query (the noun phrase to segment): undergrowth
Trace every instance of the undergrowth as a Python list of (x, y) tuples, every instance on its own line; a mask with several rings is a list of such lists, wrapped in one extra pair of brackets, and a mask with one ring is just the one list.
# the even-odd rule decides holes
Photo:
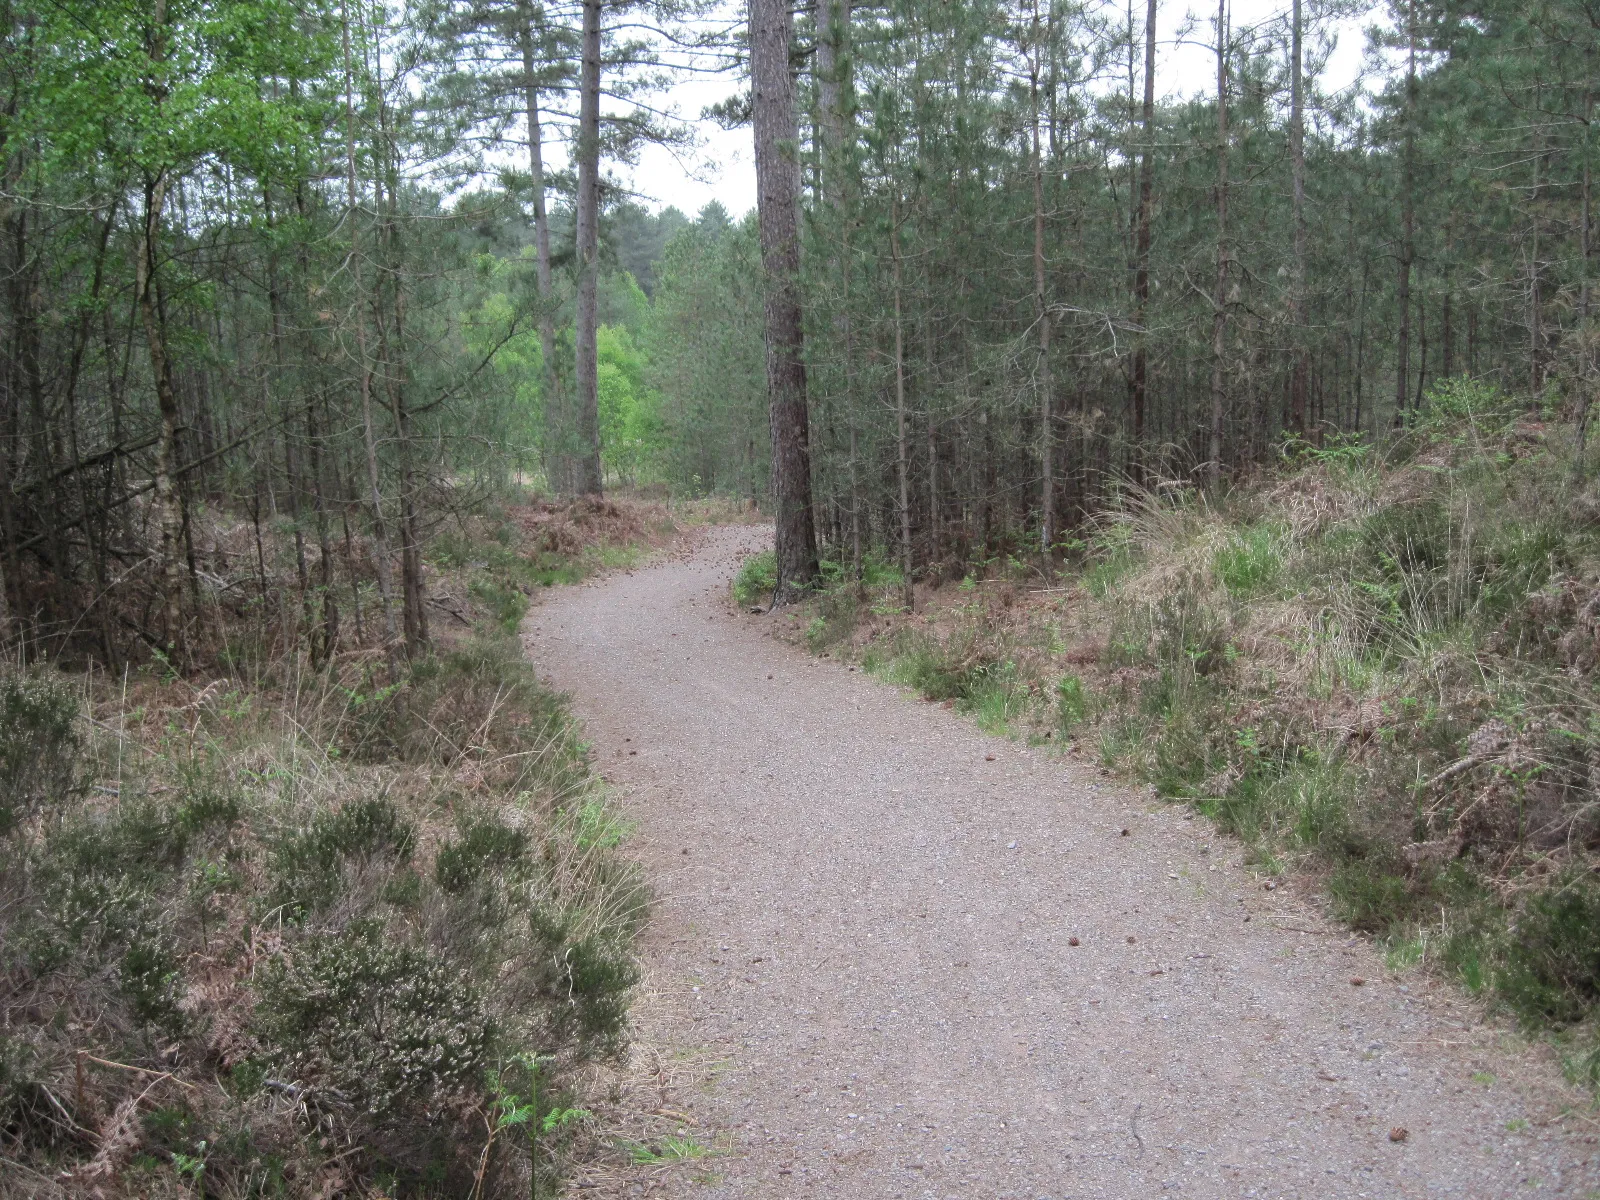
[(587, 1129), (576, 1091), (587, 1067), (623, 1052), (636, 971), (632, 947), (649, 899), (638, 870), (617, 851), (625, 830), (590, 768), (586, 747), (564, 704), (536, 680), (514, 635), (532, 588), (631, 561), (660, 529), (641, 527), (635, 511), (582, 502), (475, 518), (431, 544), (438, 604), (462, 617), (463, 634), (438, 638), (436, 652), (408, 663), (377, 647), (348, 646), (321, 666), (238, 632), (223, 676), (185, 680), (159, 661), (111, 678), (46, 670), (0, 672), (0, 1151), (0, 1195), (19, 1180), (26, 1196), (528, 1195), (535, 1166), (545, 1195)]
[(1396, 963), (1426, 962), (1565, 1046), (1574, 1077), (1600, 1081), (1600, 490), (1574, 487), (1573, 430), (1537, 408), (1476, 381), (1449, 380), (1434, 387), (1424, 414), (1382, 448), (1356, 439), (1290, 446), (1277, 475), (1213, 496), (1181, 488), (1135, 493), (1087, 530), (1071, 555), (1045, 569), (1007, 557), (976, 562), (957, 586), (924, 584), (916, 614), (900, 612), (896, 591), (838, 578), (815, 600), (810, 624), (796, 627), (815, 652), (849, 654), (888, 679), (974, 716), (988, 729), (1079, 751), (1206, 814), (1245, 843), (1263, 871), (1301, 870), (1322, 883), (1334, 913), (1387, 942)]

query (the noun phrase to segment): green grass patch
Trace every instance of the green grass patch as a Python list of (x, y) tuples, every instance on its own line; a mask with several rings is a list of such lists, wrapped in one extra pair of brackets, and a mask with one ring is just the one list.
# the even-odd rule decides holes
[(777, 584), (777, 569), (776, 556), (773, 551), (763, 551), (746, 557), (741, 564), (732, 584), (734, 600), (740, 605), (748, 607), (769, 602)]

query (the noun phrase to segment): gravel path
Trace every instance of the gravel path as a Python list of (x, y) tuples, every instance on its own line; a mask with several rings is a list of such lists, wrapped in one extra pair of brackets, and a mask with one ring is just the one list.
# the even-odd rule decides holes
[(1600, 1195), (1600, 1125), (1588, 1112), (1561, 1114), (1566, 1094), (1547, 1055), (1483, 1024), (1454, 989), (1388, 974), (1378, 953), (1318, 918), (1314, 901), (1264, 889), (1229, 839), (1080, 765), (982, 734), (961, 717), (767, 637), (772, 618), (729, 613), (725, 587), (740, 554), (761, 544), (763, 530), (730, 528), (648, 568), (553, 593), (528, 621), (529, 650), (549, 681), (571, 692), (605, 777), (619, 785), (638, 830), (634, 844), (665, 897), (643, 950), (654, 993), (642, 1036), (722, 1063), (713, 1085), (670, 1098), (731, 1144), (729, 1153), (634, 1184), (681, 1196), (771, 1198), (1350, 1197)]

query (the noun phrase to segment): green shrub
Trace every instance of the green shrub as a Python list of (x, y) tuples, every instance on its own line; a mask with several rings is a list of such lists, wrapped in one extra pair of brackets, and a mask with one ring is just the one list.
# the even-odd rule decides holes
[(399, 682), (364, 693), (349, 693), (339, 738), (356, 757), (371, 761), (395, 760), (451, 766), (467, 755), (478, 757), (491, 781), (504, 790), (564, 792), (585, 778), (587, 769), (576, 730), (560, 698), (539, 683), (516, 638), (499, 634), (479, 635), (441, 655), (415, 662)]
[(818, 599), (817, 614), (806, 631), (807, 644), (812, 653), (820, 654), (849, 639), (858, 624), (861, 609), (853, 585), (841, 582), (823, 591)]
[(1386, 867), (1384, 863), (1358, 858), (1351, 858), (1341, 863), (1329, 878), (1328, 889), (1336, 914), (1356, 929), (1371, 932), (1385, 932), (1411, 911), (1414, 901), (1407, 880)]
[(764, 551), (745, 557), (733, 581), (733, 593), (735, 601), (742, 606), (753, 606), (770, 598), (777, 585), (777, 567), (775, 551)]
[(1073, 674), (1061, 676), (1056, 685), (1056, 713), (1058, 727), (1064, 731), (1069, 730), (1086, 721), (1090, 714), (1090, 695), (1081, 678)]
[(270, 902), (299, 917), (328, 908), (343, 892), (343, 869), (346, 863), (362, 865), (381, 859), (392, 865), (408, 863), (416, 843), (416, 828), (385, 799), (371, 799), (349, 802), (335, 810), (318, 813), (307, 827), (280, 840), (272, 855), (273, 888)]
[(579, 913), (535, 906), (528, 918), (530, 932), (541, 948), (531, 968), (535, 990), (545, 998), (546, 1038), (558, 1044), (573, 1039), (588, 1053), (609, 1057), (625, 1046), (629, 995), (640, 979), (639, 970), (625, 942), (605, 932), (579, 933)]
[(961, 674), (959, 708), (975, 717), (980, 727), (989, 733), (1009, 733), (1014, 721), (1032, 706), (1032, 696), (1012, 661), (979, 664)]
[(315, 1090), (330, 1089), (369, 1114), (384, 1117), (442, 1102), (481, 1083), (492, 1040), (492, 1028), (481, 997), (464, 974), (426, 949), (391, 941), (377, 924), (363, 924), (350, 931), (314, 933), (265, 965), (259, 975), (257, 1014), (269, 1059), (280, 1073)]
[(0, 836), (10, 832), (17, 823), (47, 803), (64, 801), (82, 788), (78, 772), (83, 740), (75, 727), (80, 708), (78, 696), (66, 681), (41, 674), (9, 673), (0, 676)]
[(1355, 799), (1354, 782), (1342, 756), (1306, 751), (1290, 764), (1267, 788), (1269, 799), (1297, 843), (1309, 847), (1322, 847), (1336, 854), (1346, 843), (1351, 824), (1351, 807)]
[(489, 614), (492, 621), (504, 632), (513, 634), (517, 632), (528, 608), (528, 598), (519, 588), (504, 582), (491, 575), (478, 575), (469, 582), (469, 593)]
[(1495, 977), (1497, 990), (1525, 1020), (1562, 1024), (1579, 1021), (1600, 998), (1600, 882), (1587, 875), (1573, 875), (1529, 900), (1507, 945), (1505, 966)]
[(1436, 380), (1429, 386), (1424, 395), (1424, 410), (1429, 417), (1455, 421), (1481, 419), (1487, 417), (1503, 416), (1509, 411), (1516, 412), (1522, 407), (1492, 383), (1462, 375)]
[(1230, 594), (1243, 597), (1268, 591), (1276, 584), (1283, 568), (1280, 529), (1259, 524), (1236, 532), (1214, 554), (1214, 568), (1218, 577)]
[(530, 839), (528, 833), (491, 816), (482, 816), (464, 825), (456, 839), (443, 844), (436, 854), (434, 871), (436, 881), (445, 892), (455, 895), (464, 892), (487, 872), (503, 873), (525, 859)]

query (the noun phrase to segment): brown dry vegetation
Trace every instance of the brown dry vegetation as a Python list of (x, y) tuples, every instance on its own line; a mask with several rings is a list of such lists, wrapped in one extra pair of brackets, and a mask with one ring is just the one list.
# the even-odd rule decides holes
[(454, 520), (428, 547), (436, 652), (408, 663), (381, 642), (370, 580), (357, 562), (333, 582), (353, 601), (333, 643), (313, 662), (306, 633), (321, 607), (296, 587), (295, 548), (286, 538), (230, 559), (231, 526), (196, 529), (204, 569), (217, 583), (209, 669), (181, 678), (157, 657), (119, 672), (37, 669), (0, 676), (0, 1166), (0, 1195), (529, 1195), (534, 1143), (546, 1187), (578, 1164), (619, 1160), (609, 1134), (625, 1120), (625, 1063), (635, 935), (647, 912), (647, 888), (618, 847), (624, 833), (563, 702), (535, 680), (514, 633), (533, 590), (632, 559), (672, 535), (665, 506), (637, 501), (518, 502)]
[(1388, 939), (1396, 965), (1425, 961), (1564, 1043), (1574, 1075), (1600, 1081), (1595, 1029), (1600, 1000), (1600, 513), (1594, 487), (1573, 488), (1573, 428), (1481, 386), (1456, 382), (1434, 396), (1431, 415), (1381, 451), (1355, 442), (1301, 448), (1281, 473), (1212, 498), (1182, 486), (1130, 494), (1049, 568), (1011, 556), (976, 564), (958, 584), (919, 588), (916, 613), (901, 611), (896, 573), (881, 566), (861, 585), (834, 583), (793, 626), (816, 652), (850, 657), (929, 698), (965, 710), (991, 730), (1058, 745), (1202, 810), (1247, 842), (1266, 871), (1298, 871), (1322, 886), (1335, 913), (1357, 928)]

